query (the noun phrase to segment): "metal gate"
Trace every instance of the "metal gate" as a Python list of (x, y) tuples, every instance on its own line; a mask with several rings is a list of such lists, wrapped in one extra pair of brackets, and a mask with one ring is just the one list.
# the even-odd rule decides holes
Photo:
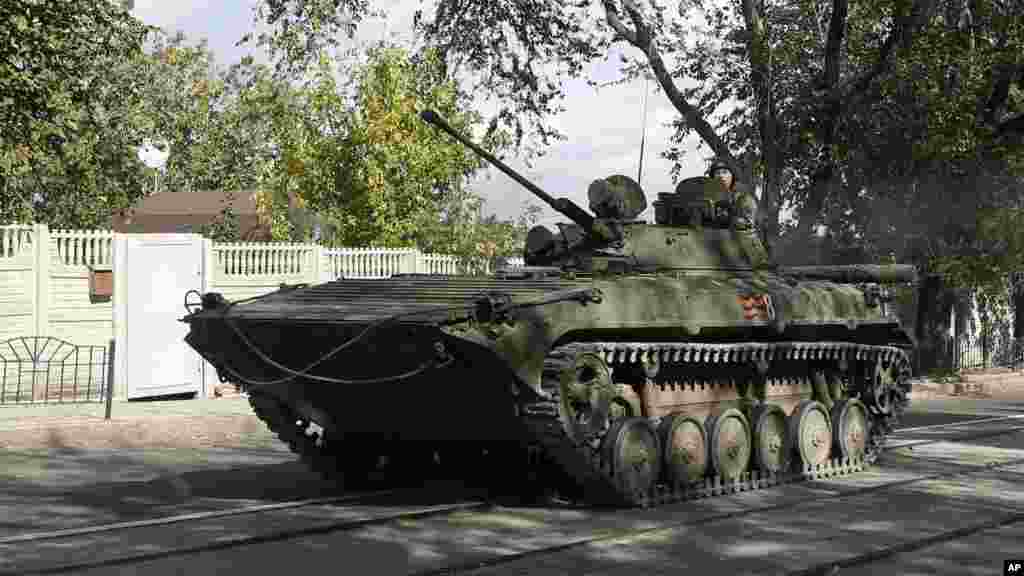
[(49, 403), (98, 402), (104, 400), (108, 382), (109, 355), (107, 347), (95, 345), (76, 345), (56, 338), (34, 336), (13, 338), (0, 344), (0, 404), (29, 403)]
[(203, 237), (191, 234), (138, 234), (125, 237), (123, 260), (117, 263), (130, 272), (120, 276), (121, 312), (116, 350), (119, 368), (123, 370), (127, 399), (149, 398), (190, 393), (202, 394), (202, 358), (185, 343), (188, 325), (180, 321), (184, 313), (185, 294), (191, 290), (203, 291)]

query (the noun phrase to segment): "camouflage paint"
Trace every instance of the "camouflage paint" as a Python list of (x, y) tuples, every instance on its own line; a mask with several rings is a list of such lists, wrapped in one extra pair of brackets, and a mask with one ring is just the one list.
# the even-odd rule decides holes
[[(626, 331), (656, 328), (673, 330), (681, 339), (696, 335), (704, 328), (740, 328), (750, 326), (782, 326), (790, 322), (843, 325), (853, 322), (887, 321), (898, 323), (895, 318), (882, 316), (879, 307), (868, 307), (862, 291), (854, 286), (823, 282), (787, 283), (783, 277), (765, 273), (742, 278), (722, 273), (678, 270), (658, 274), (605, 277), (596, 276), (586, 281), (579, 279), (572, 283), (577, 288), (587, 286), (600, 290), (602, 302), (583, 304), (571, 301), (514, 309), (503, 321), (446, 328), (447, 332), (493, 349), (527, 386), (539, 390), (544, 357), (559, 339), (573, 332), (604, 331)], [(774, 318), (751, 318), (747, 303), (756, 299), (773, 312)], [(530, 296), (513, 298), (514, 303), (529, 302)]]

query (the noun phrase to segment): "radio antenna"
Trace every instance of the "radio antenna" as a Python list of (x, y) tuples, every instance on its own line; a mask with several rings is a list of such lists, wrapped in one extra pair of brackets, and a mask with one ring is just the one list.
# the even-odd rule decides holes
[(649, 76), (645, 73), (644, 76), (645, 81), (644, 86), (643, 102), (642, 106), (643, 110), (642, 115), (642, 129), (640, 153), (637, 182), (639, 185), (641, 182), (645, 142), (646, 123), (647, 113), (647, 101)]

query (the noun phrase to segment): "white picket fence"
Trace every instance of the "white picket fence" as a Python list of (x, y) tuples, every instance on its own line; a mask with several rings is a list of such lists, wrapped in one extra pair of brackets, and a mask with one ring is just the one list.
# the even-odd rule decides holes
[(29, 226), (5, 226), (0, 228), (0, 258), (13, 258), (27, 251), (32, 244), (33, 227)]
[(49, 235), (61, 263), (67, 266), (77, 265), (92, 266), (112, 266), (112, 250), (114, 234), (110, 231), (96, 230), (81, 231), (67, 230), (52, 230)]
[(60, 264), (67, 266), (96, 266), (112, 264), (112, 249), (114, 233), (106, 230), (49, 230), (47, 226), (14, 225), (0, 226), (0, 259), (17, 259), (29, 256), (33, 247), (37, 245), (37, 240), (49, 241), (50, 251)]
[[(369, 248), (327, 248), (313, 244), (267, 243), (211, 243), (218, 279), (265, 276), (303, 276), (315, 281), (326, 281), (342, 278), (387, 278), (393, 275), (413, 273), (455, 275), (467, 273), (457, 257), (450, 255), (423, 253), (415, 249)], [(492, 262), (480, 260), (475, 267), (484, 272), (492, 272)], [(522, 258), (506, 259), (506, 267), (523, 267)]]
[[(468, 272), (455, 255), (424, 253), (416, 249), (402, 248), (328, 248), (315, 244), (281, 243), (225, 243), (211, 242), (218, 277), (285, 276), (310, 276), (323, 281), (341, 278), (386, 278), (396, 274), (419, 273), (427, 274), (458, 275)], [(29, 256), (37, 236), (50, 244), (50, 254), (55, 264), (70, 267), (82, 266), (86, 267), (111, 266), (114, 232), (105, 230), (48, 230), (46, 226), (16, 226), (0, 226), (0, 259), (14, 259)], [(487, 273), (493, 271), (493, 263), (482, 259), (474, 267)], [(505, 259), (505, 265), (514, 268), (524, 266), (522, 257)]]

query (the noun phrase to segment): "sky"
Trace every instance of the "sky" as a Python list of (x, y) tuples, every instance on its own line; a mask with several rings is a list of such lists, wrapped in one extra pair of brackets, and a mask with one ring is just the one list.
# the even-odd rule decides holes
[[(637, 178), (641, 137), (645, 125), (643, 106), (645, 83), (641, 80), (625, 85), (596, 89), (581, 81), (565, 83), (565, 105), (568, 110), (553, 120), (567, 138), (550, 146), (544, 157), (534, 160), (531, 169), (517, 158), (507, 157), (505, 162), (554, 197), (566, 197), (587, 208), (586, 190), (591, 181), (617, 173)], [(233, 46), (237, 40), (254, 29), (252, 10), (255, 0), (136, 0), (132, 14), (147, 24), (158, 26), (170, 33), (180, 31), (194, 41), (205, 38), (219, 65), (226, 66), (245, 56), (247, 49)], [(674, 188), (670, 174), (671, 163), (659, 156), (668, 146), (673, 131), (667, 124), (678, 115), (665, 96), (651, 82), (648, 86), (643, 172), (640, 182), (648, 198), (648, 208), (639, 218), (653, 222), (653, 203), (659, 192), (670, 192)], [(549, 226), (566, 219), (545, 206), (530, 193), (495, 168), (477, 176), (470, 186), (486, 200), (485, 211), (504, 219), (517, 219), (525, 201), (531, 201), (545, 207), (540, 223)], [(371, 42), (388, 37), (402, 41), (411, 39), (412, 14), (422, 5), (420, 0), (393, 0), (386, 2), (373, 2), (375, 6), (386, 5), (387, 18), (368, 20), (361, 24), (356, 41)], [(710, 150), (693, 136), (687, 143), (688, 152), (680, 177), (699, 175), (704, 171)], [(591, 71), (596, 80), (616, 79), (616, 63), (598, 64)]]

